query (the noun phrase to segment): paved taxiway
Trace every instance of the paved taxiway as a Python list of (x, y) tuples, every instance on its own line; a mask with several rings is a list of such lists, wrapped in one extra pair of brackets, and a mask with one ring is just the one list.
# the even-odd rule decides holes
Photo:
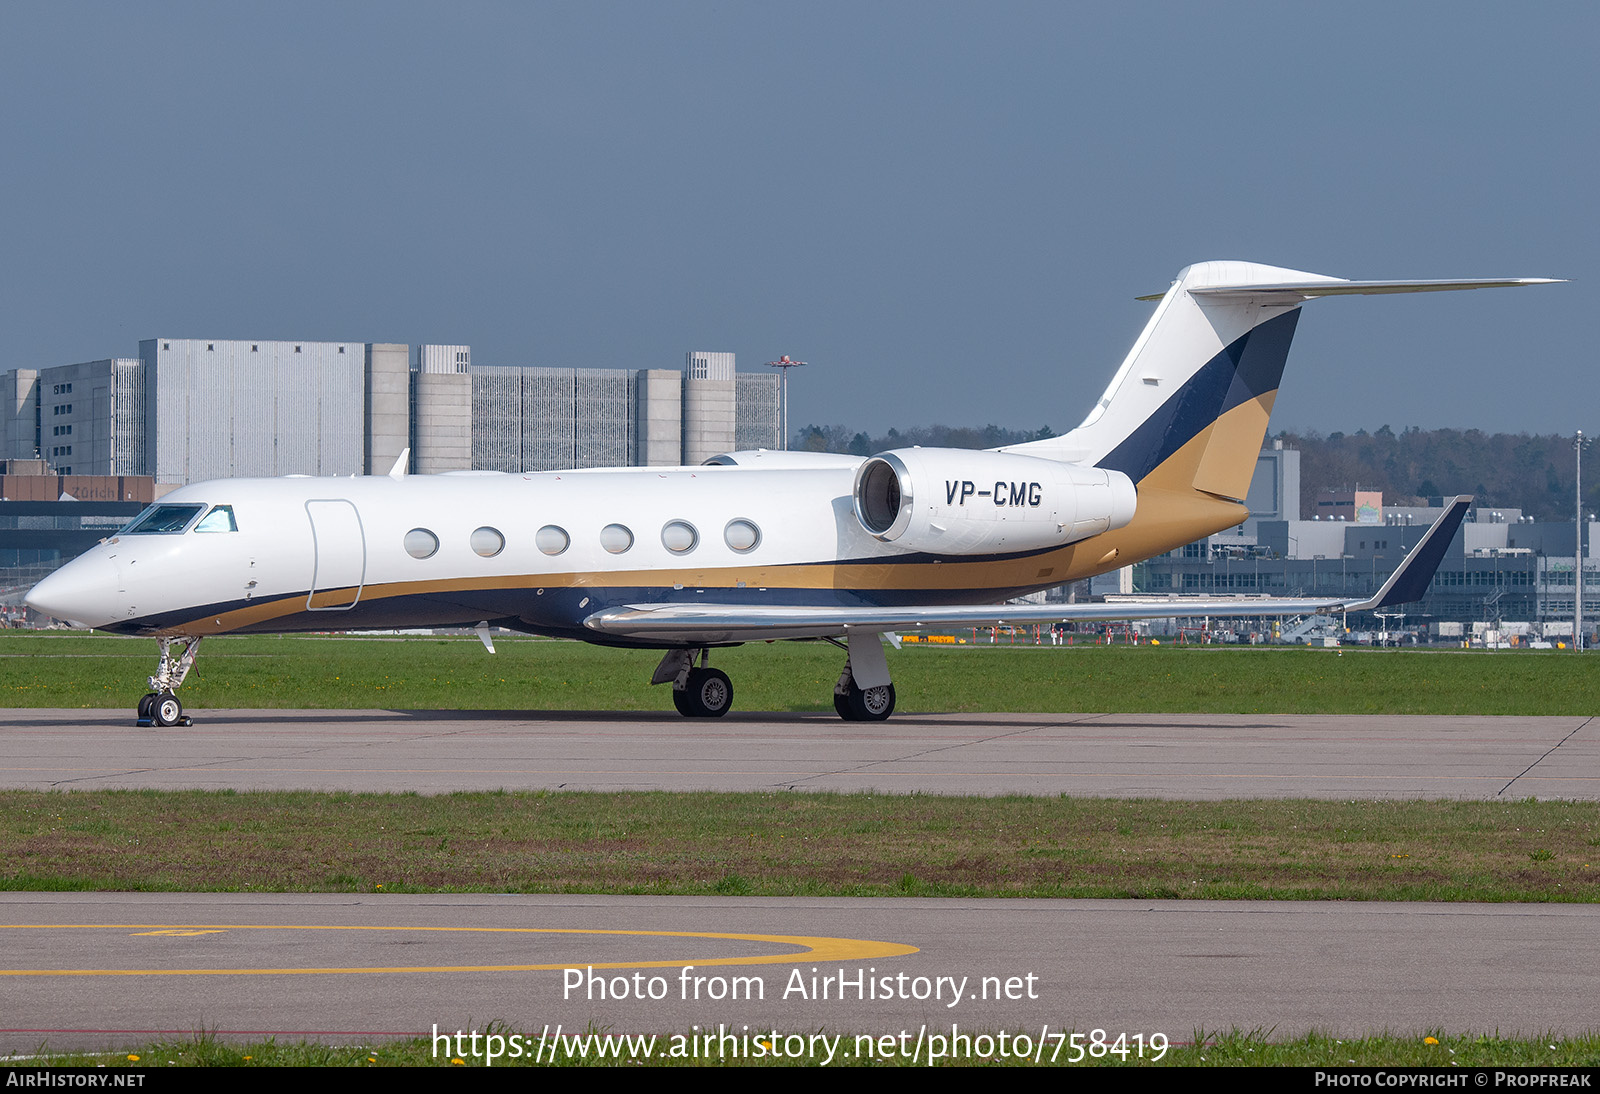
[[(583, 896), (294, 896), (1, 893), (0, 1050), (121, 1044), (208, 1028), (230, 1036), (314, 1037), (346, 1043), (503, 1021), (515, 1027), (685, 1032), (693, 1025), (882, 1034), (903, 1030), (1093, 1028), (1187, 1039), (1197, 1027), (1337, 1032), (1420, 1031), (1582, 1032), (1593, 1028), (1593, 970), (1600, 962), (1600, 907), (1584, 906), (1156, 902), (638, 898)], [(0, 715), (0, 786), (38, 788), (295, 788), (439, 792), (463, 789), (803, 789), (1178, 797), (1587, 798), (1600, 794), (1600, 728), (1591, 719), (1150, 715), (968, 715), (899, 717), (885, 724), (849, 725), (821, 715), (735, 715), (707, 724), (656, 714), (334, 711), (199, 711), (193, 729), (136, 729), (123, 711), (7, 711)], [(827, 973), (966, 978), (1036, 976), (1037, 998), (961, 1001), (782, 998), (794, 969), (806, 978)], [(562, 998), (563, 973), (530, 965), (656, 962), (668, 998), (640, 1002)], [(738, 1003), (679, 999), (681, 966), (693, 961), (705, 975), (761, 976), (767, 997)], [(860, 948), (815, 952), (794, 936), (854, 939)], [(917, 948), (898, 956), (876, 943)], [(706, 933), (787, 938), (707, 938)]]
[(760, 791), (774, 789), (1184, 798), (1600, 798), (1600, 721), (1579, 717), (1005, 714), (898, 716), (885, 723), (850, 724), (821, 714), (735, 714), (709, 723), (658, 713), (307, 711), (196, 711), (192, 729), (137, 729), (129, 711), (8, 710), (0, 713), (0, 786), (15, 788), (297, 789), (440, 792), (493, 789), (670, 790)]
[[(0, 893), (0, 975), (5, 1001), (0, 1050), (113, 1045), (207, 1029), (229, 1037), (310, 1037), (344, 1044), (501, 1022), (523, 1030), (609, 1026), (613, 1032), (690, 1032), (693, 1026), (885, 1034), (927, 1026), (929, 1032), (1096, 1028), (1188, 1040), (1196, 1029), (1272, 1029), (1278, 1037), (1315, 1029), (1350, 1035), (1375, 1031), (1581, 1032), (1594, 1028), (1594, 970), (1600, 963), (1600, 907), (1589, 905), (1496, 905), (903, 899), (638, 898), (589, 896), (425, 896), (82, 894)], [(564, 972), (530, 965), (609, 963), (661, 978), (662, 1000), (591, 1000), (579, 989), (564, 999)], [(940, 989), (944, 999), (860, 999), (854, 987), (823, 1001), (790, 991), (796, 969), (810, 994), (813, 973), (895, 979), (893, 995)], [(759, 977), (765, 998), (733, 1001), (685, 1000), (681, 967), (693, 963), (700, 977)], [(982, 999), (982, 978), (995, 977), (1021, 998)], [(851, 941), (819, 960), (816, 936)], [(950, 980), (966, 984), (952, 1007)], [(713, 938), (714, 933), (785, 937)]]

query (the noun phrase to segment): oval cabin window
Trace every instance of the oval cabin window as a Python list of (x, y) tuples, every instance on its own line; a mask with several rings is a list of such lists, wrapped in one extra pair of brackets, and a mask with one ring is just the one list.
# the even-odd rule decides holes
[(698, 544), (698, 531), (686, 521), (674, 520), (667, 523), (662, 530), (662, 541), (669, 551), (680, 554), (689, 552)]
[(745, 552), (752, 550), (759, 545), (761, 538), (759, 528), (751, 521), (741, 518), (729, 522), (725, 528), (724, 536), (727, 546), (736, 551)]
[(471, 535), (469, 541), (472, 550), (481, 557), (487, 558), (496, 556), (504, 549), (505, 543), (503, 535), (496, 529), (486, 526), (476, 529)]
[(432, 532), (421, 528), (415, 528), (406, 533), (403, 542), (404, 548), (408, 554), (417, 559), (425, 559), (434, 555), (439, 547), (439, 540)]
[(549, 525), (540, 528), (535, 536), (536, 547), (543, 553), (550, 556), (560, 555), (570, 546), (570, 538), (567, 532), (558, 526)]
[(627, 551), (632, 547), (634, 540), (633, 534), (629, 528), (619, 524), (609, 524), (603, 528), (600, 534), (600, 541), (603, 548), (608, 552), (614, 554), (620, 554)]

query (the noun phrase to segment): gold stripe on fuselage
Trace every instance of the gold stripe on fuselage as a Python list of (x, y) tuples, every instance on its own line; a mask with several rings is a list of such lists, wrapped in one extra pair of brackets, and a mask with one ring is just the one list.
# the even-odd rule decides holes
[[(1088, 577), (1154, 556), (1243, 522), (1250, 512), (1243, 504), (1196, 489), (1194, 484), (1203, 471), (1217, 472), (1225, 466), (1214, 454), (1220, 449), (1234, 467), (1248, 454), (1252, 470), (1261, 436), (1249, 442), (1252, 429), (1264, 430), (1271, 394), (1232, 409), (1184, 445), (1138, 483), (1139, 502), (1133, 520), (1126, 526), (1057, 549), (1007, 560), (882, 560), (719, 567), (700, 570), (660, 569), (533, 574), (392, 582), (361, 587), (358, 602), (438, 594), (588, 587), (697, 590), (769, 589), (858, 592), (869, 598), (874, 592), (955, 590), (978, 593), (1047, 588)], [(223, 634), (306, 613), (304, 593), (270, 600), (161, 629), (160, 634)], [(321, 590), (313, 594), (312, 605), (342, 605), (355, 598), (354, 588)], [(338, 626), (338, 611), (315, 612), (331, 627)], [(1237, 481), (1236, 473), (1226, 483), (1242, 491)]]

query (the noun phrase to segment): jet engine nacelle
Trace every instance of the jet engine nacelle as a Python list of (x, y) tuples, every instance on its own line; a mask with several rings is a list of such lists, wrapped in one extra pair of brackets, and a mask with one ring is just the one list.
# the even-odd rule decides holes
[(972, 555), (1021, 551), (1060, 546), (1128, 524), (1137, 508), (1134, 483), (1121, 472), (1008, 453), (912, 447), (883, 453), (869, 459), (858, 469), (853, 488), (855, 512), (862, 526), (879, 540), (935, 554)]

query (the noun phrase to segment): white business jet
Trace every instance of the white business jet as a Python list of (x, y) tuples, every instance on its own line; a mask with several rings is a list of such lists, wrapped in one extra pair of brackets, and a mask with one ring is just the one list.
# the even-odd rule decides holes
[(45, 614), (93, 628), (159, 639), (160, 662), (139, 705), (140, 724), (188, 724), (176, 695), (204, 637), (216, 634), (473, 625), (492, 652), (488, 627), (666, 651), (650, 682), (671, 684), (676, 709), (690, 717), (720, 717), (732, 706), (732, 682), (709, 663), (710, 649), (754, 640), (821, 639), (847, 654), (833, 694), (836, 711), (846, 720), (881, 720), (893, 712), (895, 694), (880, 636), (925, 628), (1216, 615), (1243, 617), (1381, 609), (1422, 596), (1470, 500), (1458, 497), (1381, 590), (1366, 599), (1185, 600), (1180, 603), (1015, 605), (1010, 598), (1120, 568), (1238, 524), (1302, 303), (1321, 296), (1438, 291), (1548, 283), (1548, 279), (1352, 281), (1244, 262), (1213, 261), (1187, 267), (1163, 295), (1110, 385), (1081, 425), (1064, 436), (986, 451), (909, 448), (861, 457), (764, 451), (727, 453), (697, 467), (407, 476), (403, 458), (389, 476), (223, 480), (190, 485), (165, 496), (115, 535), (37, 584), (26, 603)]

